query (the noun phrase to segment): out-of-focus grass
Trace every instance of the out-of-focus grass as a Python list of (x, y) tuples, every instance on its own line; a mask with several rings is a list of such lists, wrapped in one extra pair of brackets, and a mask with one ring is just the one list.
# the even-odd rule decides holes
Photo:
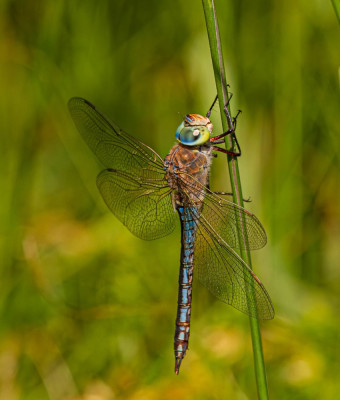
[[(174, 131), (185, 112), (205, 112), (214, 97), (215, 89), (201, 3), (154, 1), (145, 2), (107, 1), (39, 2), (3, 1), (1, 6), (0, 83), (1, 156), (0, 160), (1, 270), (0, 313), (0, 397), (8, 399), (88, 399), (92, 395), (102, 399), (220, 399), (223, 392), (235, 399), (256, 397), (247, 318), (212, 298), (202, 287), (195, 285), (190, 349), (179, 378), (174, 375), (172, 342), (176, 308), (179, 255), (179, 231), (156, 242), (144, 242), (135, 238), (107, 211), (95, 187), (95, 177), (100, 168), (75, 129), (66, 111), (68, 97), (79, 95), (89, 99), (127, 131), (146, 142), (164, 156), (174, 141)], [(238, 136), (243, 152), (240, 164), (245, 194), (254, 200), (248, 207), (264, 222), (269, 240), (267, 247), (254, 255), (254, 266), (271, 295), (278, 315), (274, 321), (262, 324), (270, 394), (275, 399), (335, 399), (340, 390), (339, 369), (340, 356), (339, 341), (339, 189), (339, 28), (330, 2), (285, 2), (269, 4), (263, 0), (253, 3), (217, 1), (227, 72), (234, 95), (231, 109), (243, 108), (238, 123)], [(220, 156), (213, 168), (213, 188), (225, 190), (226, 163)]]

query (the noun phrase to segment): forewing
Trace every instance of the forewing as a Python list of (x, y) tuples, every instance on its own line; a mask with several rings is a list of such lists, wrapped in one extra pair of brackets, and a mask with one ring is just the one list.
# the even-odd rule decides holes
[(68, 104), (69, 110), (77, 128), (87, 144), (97, 157), (108, 169), (103, 171), (98, 175), (97, 182), (98, 187), (106, 204), (118, 219), (134, 234), (138, 237), (147, 240), (155, 239), (166, 235), (173, 230), (175, 222), (175, 216), (171, 201), (170, 188), (166, 180), (163, 161), (157, 153), (137, 139), (122, 131), (118, 126), (111, 122), (88, 101), (81, 98), (71, 98)]
[(92, 105), (91, 103), (84, 99), (76, 97), (70, 99), (68, 103), (68, 108), (76, 126), (85, 141), (97, 157), (106, 167), (128, 172), (132, 174), (138, 173), (139, 176), (148, 177), (155, 171), (164, 173), (163, 168), (163, 160), (157, 153), (137, 139), (122, 131), (118, 126), (111, 122)]
[(111, 169), (108, 169), (101, 172), (97, 178), (97, 185), (106, 204), (116, 217), (134, 234), (138, 237), (145, 240), (150, 240), (159, 238), (171, 233), (175, 225), (175, 215), (171, 200), (171, 190), (165, 179), (157, 181), (152, 179), (142, 179), (137, 175), (132, 175), (125, 172)]

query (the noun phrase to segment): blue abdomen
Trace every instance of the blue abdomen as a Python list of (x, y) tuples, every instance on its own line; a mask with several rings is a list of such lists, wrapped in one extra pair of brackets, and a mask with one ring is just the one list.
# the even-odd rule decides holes
[(176, 362), (175, 372), (178, 373), (181, 362), (185, 355), (188, 345), (190, 330), (191, 301), (192, 297), (193, 262), (194, 258), (194, 249), (196, 233), (196, 223), (193, 218), (198, 209), (183, 207), (178, 207), (178, 211), (181, 219), (181, 229), (182, 233), (181, 238), (182, 243), (181, 250), (181, 261), (179, 277), (178, 307), (177, 312), (175, 337), (174, 340), (174, 346)]

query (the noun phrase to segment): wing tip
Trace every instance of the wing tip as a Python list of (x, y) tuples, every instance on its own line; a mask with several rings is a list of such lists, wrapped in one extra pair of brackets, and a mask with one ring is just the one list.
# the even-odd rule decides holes
[(69, 99), (67, 104), (69, 109), (73, 109), (77, 104), (81, 103), (85, 104), (95, 110), (96, 110), (96, 108), (92, 103), (85, 99), (81, 97), (76, 96)]
[(261, 316), (260, 317), (261, 320), (270, 320), (274, 319), (275, 315), (275, 311), (273, 306), (271, 306), (271, 307), (265, 315)]
[(248, 306), (248, 309), (243, 310), (231, 304), (234, 308), (238, 310), (252, 318), (260, 320), (267, 321), (274, 319), (275, 315), (275, 311), (273, 306), (270, 302), (270, 304), (267, 304), (266, 310), (262, 310), (264, 309), (257, 306), (256, 308)]

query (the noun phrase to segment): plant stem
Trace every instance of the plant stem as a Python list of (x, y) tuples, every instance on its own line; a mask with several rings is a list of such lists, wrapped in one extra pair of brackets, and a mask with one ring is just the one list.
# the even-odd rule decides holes
[(339, 25), (340, 23), (340, 1), (338, 0), (332, 0), (333, 5), (336, 15), (338, 19)]
[[(202, 0), (204, 11), (214, 72), (222, 122), (223, 130), (225, 131), (232, 127), (232, 121), (228, 120), (224, 111), (225, 104), (227, 104), (229, 97), (225, 75), (222, 51), (218, 25), (215, 9), (214, 0)], [(250, 317), (250, 324), (253, 348), (255, 373), (257, 385), (258, 397), (261, 400), (269, 400), (265, 367), (263, 355), (260, 329), (258, 319)], [(235, 203), (243, 207), (243, 199), (237, 157), (228, 155), (228, 166), (233, 195), (233, 199)], [(239, 238), (245, 243), (244, 249), (240, 251), (240, 255), (251, 269), (251, 259), (247, 244), (247, 238), (245, 233), (244, 222), (242, 219), (238, 225)], [(226, 147), (229, 149), (235, 149), (235, 143), (232, 135), (226, 135)], [(250, 287), (248, 291), (254, 289)]]

